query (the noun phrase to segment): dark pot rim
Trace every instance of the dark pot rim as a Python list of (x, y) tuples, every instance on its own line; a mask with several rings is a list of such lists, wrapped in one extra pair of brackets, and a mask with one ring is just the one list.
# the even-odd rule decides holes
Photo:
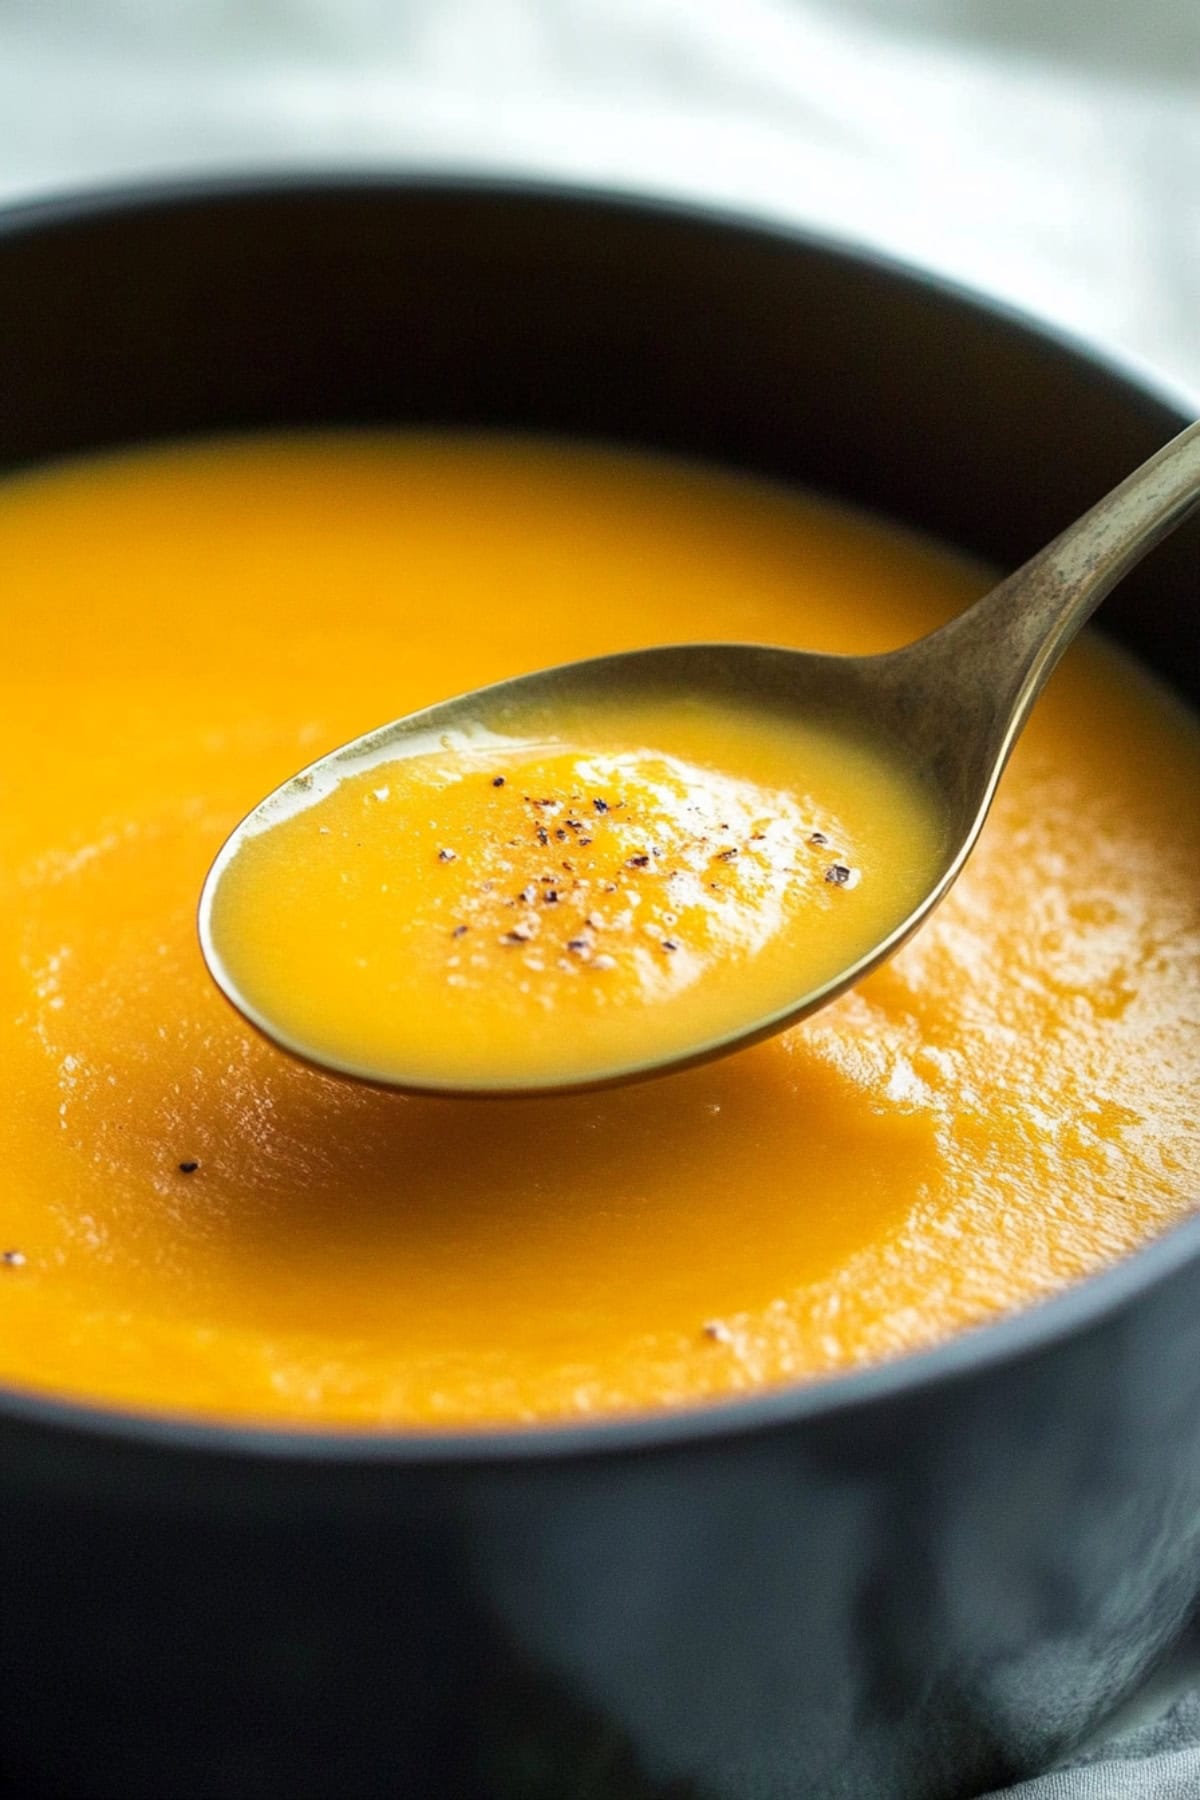
[[(1190, 1262), (1200, 1260), (1200, 1210), (1119, 1261), (1053, 1295), (917, 1352), (851, 1372), (688, 1407), (577, 1422), (444, 1431), (278, 1428), (73, 1401), (0, 1385), (0, 1419), (163, 1449), (311, 1464), (489, 1464), (585, 1458), (684, 1446), (831, 1419), (1036, 1355), (1116, 1314)], [(215, 202), (387, 193), (421, 193), (542, 202), (593, 211), (696, 223), (730, 237), (802, 249), (955, 304), (1172, 411), (1182, 424), (1200, 414), (1200, 399), (1135, 357), (1120, 355), (970, 286), (857, 242), (745, 211), (619, 188), (508, 175), (348, 167), (142, 180), (42, 195), (0, 206), (0, 246), (20, 236), (138, 213), (200, 209)]]

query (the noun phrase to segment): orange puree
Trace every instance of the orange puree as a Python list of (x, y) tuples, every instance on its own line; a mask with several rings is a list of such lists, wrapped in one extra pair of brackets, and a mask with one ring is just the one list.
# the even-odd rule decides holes
[(195, 943), (195, 900), (213, 855), (246, 808), (297, 769), (376, 722), (533, 667), (652, 642), (732, 638), (865, 651), (912, 639), (979, 593), (986, 574), (912, 537), (810, 498), (648, 457), (504, 440), (366, 435), (256, 440), (155, 450), (21, 477), (0, 490), (0, 1069), (0, 1377), (27, 1389), (177, 1411), (312, 1424), (484, 1425), (691, 1403), (897, 1354), (1036, 1299), (1126, 1252), (1184, 1215), (1200, 1185), (1200, 731), (1152, 682), (1095, 638), (1077, 644), (1055, 677), (1015, 755), (978, 852), (932, 923), (883, 970), (810, 1021), (743, 1054), (661, 1081), (567, 1098), (503, 1102), (410, 1099), (320, 1075), (260, 1039), (215, 991)]
[(211, 940), (237, 991), (281, 1038), (344, 1070), (399, 1082), (464, 1090), (497, 1082), (526, 1087), (607, 1076), (704, 1045), (775, 1012), (844, 971), (901, 923), (937, 877), (942, 836), (938, 812), (905, 771), (851, 732), (716, 702), (655, 693), (552, 708), (551, 718), (507, 717), (504, 733), (472, 728), (437, 748), (377, 761), (342, 778), (322, 771), (288, 788), (218, 878)]

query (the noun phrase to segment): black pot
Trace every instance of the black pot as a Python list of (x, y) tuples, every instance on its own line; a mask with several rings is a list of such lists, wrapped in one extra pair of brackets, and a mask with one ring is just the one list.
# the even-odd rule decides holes
[[(163, 1800), (443, 1795), (458, 1800), (711, 1796), (715, 1800), (952, 1800), (1045, 1766), (1187, 1648), (1200, 1587), (1200, 1219), (1103, 1276), (1022, 1315), (884, 1369), (685, 1415), (481, 1437), (309, 1436), (133, 1418), (9, 1394), (0, 1398), (0, 1770), (19, 1793)], [(101, 445), (244, 426), (386, 420), (541, 427), (684, 451), (832, 490), (1012, 565), (1185, 423), (1180, 406), (1096, 357), (941, 284), (800, 236), (661, 206), (524, 188), (383, 179), (240, 186), (55, 204), (10, 212), (0, 227), (0, 459), (13, 465)], [(1106, 607), (1106, 625), (1197, 697), (1197, 535), (1164, 545)]]

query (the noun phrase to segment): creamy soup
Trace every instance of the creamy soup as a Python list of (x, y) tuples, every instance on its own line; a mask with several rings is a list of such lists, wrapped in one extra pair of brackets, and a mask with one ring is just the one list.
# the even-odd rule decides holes
[[(196, 897), (215, 852), (246, 809), (297, 769), (371, 726), (456, 692), (557, 662), (663, 641), (742, 639), (860, 652), (908, 641), (960, 609), (988, 585), (988, 574), (931, 544), (823, 501), (667, 460), (535, 441), (348, 433), (162, 448), (28, 474), (0, 488), (0, 1068), (0, 1378), (23, 1388), (132, 1406), (291, 1424), (426, 1427), (558, 1420), (699, 1402), (893, 1357), (1027, 1304), (1123, 1255), (1185, 1215), (1200, 1185), (1200, 737), (1194, 720), (1124, 658), (1091, 637), (1071, 649), (1018, 747), (978, 851), (949, 900), (895, 960), (819, 1015), (754, 1050), (660, 1081), (554, 1100), (420, 1100), (336, 1080), (286, 1056), (249, 1028), (207, 977), (196, 940)], [(454, 999), (479, 979), (492, 1031), (518, 966), (575, 1038), (606, 985), (665, 983), (686, 1015), (688, 958), (705, 958), (754, 885), (786, 910), (754, 831), (784, 830), (803, 894), (841, 927), (877, 887), (854, 794), (822, 795), (721, 753), (722, 815), (749, 860), (721, 906), (673, 907), (639, 868), (621, 871), (654, 934), (618, 926), (613, 894), (564, 901), (593, 966), (576, 973), (545, 900), (532, 800), (560, 794), (580, 826), (585, 802), (622, 798), (625, 777), (574, 740), (482, 792), (421, 846), (459, 854), (418, 872), (437, 928), (422, 979), (429, 1045), (446, 1039)], [(667, 848), (681, 796), (712, 784), (713, 734), (701, 731), (628, 787)], [(346, 789), (339, 823), (312, 808), (304, 829), (386, 821), (391, 800)], [(599, 882), (640, 851), (613, 830), (579, 848)], [(536, 913), (551, 966), (529, 969), (530, 944), (497, 939)], [(823, 881), (827, 847), (863, 876), (848, 890)], [(478, 824), (490, 877), (463, 851)], [(452, 961), (479, 934), (486, 967)]]
[(849, 968), (904, 920), (938, 876), (944, 834), (940, 812), (899, 761), (868, 741), (858, 721), (819, 726), (777, 711), (655, 691), (549, 707), (552, 717), (505, 717), (505, 732), (472, 728), (402, 759), (384, 758), (339, 779), (336, 767), (289, 785), (215, 880), (211, 940), (234, 990), (279, 1035), (325, 1064), (408, 1085), (466, 1090), (609, 1079), (632, 1067), (691, 1051), (774, 1014)]

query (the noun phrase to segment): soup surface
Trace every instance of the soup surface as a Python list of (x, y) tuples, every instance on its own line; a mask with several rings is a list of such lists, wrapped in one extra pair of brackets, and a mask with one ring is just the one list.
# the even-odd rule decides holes
[(149, 1407), (304, 1424), (454, 1426), (560, 1418), (691, 1402), (892, 1356), (1033, 1300), (1117, 1257), (1182, 1216), (1200, 1185), (1200, 816), (1200, 732), (1149, 680), (1095, 639), (1075, 646), (1034, 713), (969, 870), (930, 924), (883, 971), (806, 1023), (741, 1055), (657, 1082), (568, 1098), (503, 1102), (409, 1098), (338, 1081), (289, 1059), (247, 1027), (206, 976), (195, 936), (196, 897), (214, 853), (246, 808), (301, 766), (370, 726), (450, 694), (551, 663), (654, 642), (730, 638), (868, 651), (910, 640), (963, 606), (987, 584), (983, 572), (900, 532), (806, 497), (667, 461), (533, 442), (366, 435), (254, 440), (164, 449), (30, 474), (0, 489), (0, 582), (4, 611), (0, 728), (0, 1377), (27, 1388)]
[(468, 722), (431, 749), (423, 733), (412, 755), (323, 768), (286, 785), (214, 879), (210, 939), (234, 991), (283, 1043), (301, 1047), (323, 1065), (418, 1088), (532, 1087), (603, 1078), (711, 1043), (775, 1013), (839, 975), (901, 924), (937, 877), (944, 832), (934, 799), (854, 721), (822, 726), (775, 711), (651, 689)]

